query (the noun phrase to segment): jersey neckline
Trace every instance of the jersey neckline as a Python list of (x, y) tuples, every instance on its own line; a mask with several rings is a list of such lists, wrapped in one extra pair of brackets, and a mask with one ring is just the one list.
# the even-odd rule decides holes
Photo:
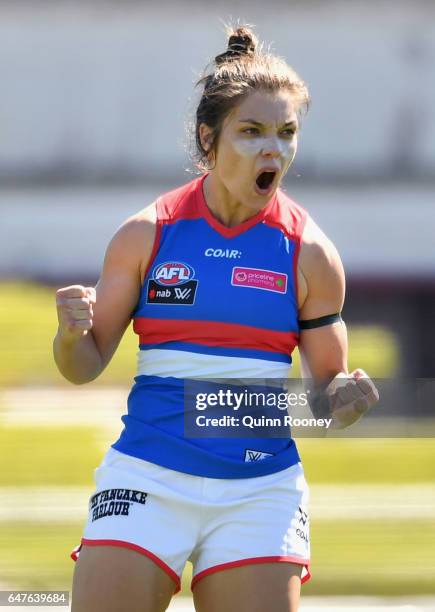
[(260, 211), (245, 221), (232, 227), (227, 227), (214, 216), (207, 204), (204, 193), (203, 186), (208, 173), (206, 173), (198, 179), (198, 185), (196, 191), (196, 196), (198, 209), (201, 215), (213, 229), (226, 238), (231, 238), (239, 235), (246, 231), (255, 225), (263, 221), (275, 202), (277, 197), (276, 191), (274, 195)]

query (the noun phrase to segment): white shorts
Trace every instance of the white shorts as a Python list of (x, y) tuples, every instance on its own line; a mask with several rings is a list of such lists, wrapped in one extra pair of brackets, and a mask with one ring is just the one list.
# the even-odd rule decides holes
[(289, 562), (303, 565), (302, 583), (310, 578), (309, 564), (310, 554), (308, 503), (309, 493), (301, 462), (281, 471), (265, 476), (242, 479), (218, 479), (195, 476), (176, 471), (121, 453), (111, 447), (95, 472), (96, 491), (90, 498), (88, 519), (80, 545), (70, 555), (76, 561), (83, 545), (112, 545), (126, 547), (137, 551), (152, 559), (174, 579), (177, 593), (180, 589), (180, 578), (187, 559), (193, 563), (192, 588), (203, 577), (220, 570), (247, 564), (267, 562)]

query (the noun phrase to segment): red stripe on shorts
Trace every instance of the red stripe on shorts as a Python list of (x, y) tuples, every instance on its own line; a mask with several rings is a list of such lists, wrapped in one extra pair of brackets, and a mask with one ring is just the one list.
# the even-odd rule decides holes
[(191, 591), (200, 580), (208, 575), (227, 569), (253, 564), (281, 562), (293, 563), (305, 566), (307, 573), (301, 580), (301, 585), (311, 578), (311, 574), (309, 570), (309, 560), (290, 556), (269, 556), (267, 557), (258, 557), (243, 559), (236, 561), (220, 564), (209, 568), (200, 572), (193, 577), (191, 584)]
[(181, 581), (179, 576), (163, 561), (152, 552), (142, 547), (132, 543), (124, 541), (108, 539), (100, 540), (93, 540), (82, 538), (80, 546), (74, 549), (71, 554), (71, 558), (75, 561), (78, 559), (80, 551), (83, 545), (96, 546), (115, 546), (127, 548), (138, 552), (149, 558), (165, 571), (176, 584), (176, 590), (174, 594), (178, 593), (181, 589)]

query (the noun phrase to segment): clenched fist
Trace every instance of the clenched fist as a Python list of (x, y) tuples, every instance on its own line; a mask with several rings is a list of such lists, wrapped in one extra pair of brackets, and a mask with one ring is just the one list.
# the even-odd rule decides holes
[(362, 416), (375, 404), (379, 401), (379, 394), (374, 384), (365, 372), (360, 368), (349, 374), (340, 373), (333, 379), (326, 389), (326, 393), (329, 399), (332, 421), (331, 429), (341, 429), (350, 425), (356, 421)]
[(74, 285), (59, 289), (56, 293), (56, 303), (59, 326), (59, 335), (65, 340), (74, 340), (86, 335), (93, 325), (93, 305), (96, 301), (96, 293), (95, 288), (78, 285)]

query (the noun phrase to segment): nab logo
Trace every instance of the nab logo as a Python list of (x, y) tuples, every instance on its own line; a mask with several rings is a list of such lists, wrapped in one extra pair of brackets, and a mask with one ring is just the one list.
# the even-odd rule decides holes
[(275, 454), (260, 451), (251, 449), (246, 449), (245, 454), (245, 462), (253, 462), (261, 460), (267, 457), (275, 456), (273, 455)]
[(194, 277), (194, 271), (192, 267), (186, 264), (179, 262), (168, 262), (161, 264), (154, 270), (153, 277), (156, 282), (165, 286), (171, 286), (180, 285), (186, 283)]

